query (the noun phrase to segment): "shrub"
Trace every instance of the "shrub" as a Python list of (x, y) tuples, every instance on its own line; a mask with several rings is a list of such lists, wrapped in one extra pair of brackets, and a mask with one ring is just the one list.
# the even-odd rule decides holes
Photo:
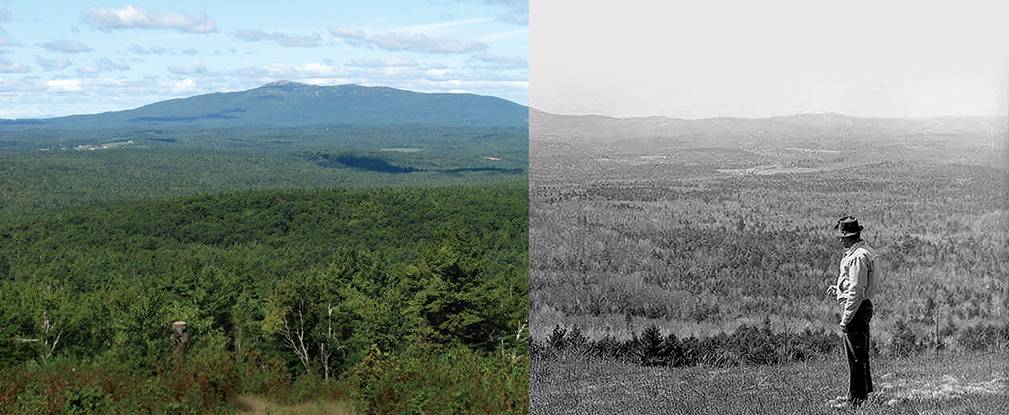
[(366, 413), (526, 413), (528, 409), (528, 363), (526, 359), (513, 360), (501, 354), (488, 355), (462, 346), (456, 346), (435, 357), (428, 353), (420, 352), (389, 354), (374, 350), (351, 369), (351, 387), (360, 411)]
[(664, 340), (657, 326), (651, 325), (644, 330), (635, 345), (635, 351), (641, 365), (646, 366), (663, 366), (668, 364), (668, 354), (663, 344)]
[(1004, 325), (1006, 326), (1001, 327), (994, 325), (971, 326), (963, 330), (958, 337), (957, 342), (967, 349), (976, 351), (985, 350), (992, 348), (1004, 348), (1009, 342), (1009, 324)]
[(565, 338), (565, 342), (568, 347), (577, 351), (582, 351), (585, 347), (588, 342), (588, 338), (584, 336), (578, 326), (573, 326), (569, 331)]
[(552, 348), (556, 350), (563, 350), (566, 344), (565, 337), (567, 330), (559, 325), (555, 325), (555, 326), (551, 333), (547, 338), (547, 342)]
[(63, 412), (70, 415), (85, 414), (108, 413), (113, 400), (99, 387), (91, 384), (91, 386), (67, 389), (64, 394), (65, 398), (63, 408)]
[(567, 329), (557, 324), (542, 346), (536, 342), (531, 350), (533, 355), (553, 354), (563, 351), (579, 350), (590, 356), (619, 359), (646, 366), (686, 366), (702, 364), (716, 366), (733, 366), (743, 364), (775, 364), (784, 361), (805, 360), (812, 356), (832, 352), (838, 345), (837, 336), (823, 331), (813, 332), (808, 329), (797, 335), (789, 336), (773, 333), (766, 323), (763, 327), (741, 326), (731, 334), (725, 333), (703, 338), (690, 337), (681, 339), (672, 334), (664, 337), (657, 326), (651, 325), (639, 334), (631, 332), (631, 339), (620, 340), (608, 335), (595, 340), (585, 338), (578, 327)]
[(915, 355), (924, 351), (927, 346), (924, 340), (919, 337), (911, 328), (911, 327), (902, 320), (898, 320), (895, 324), (893, 338), (890, 345), (891, 354), (900, 357)]

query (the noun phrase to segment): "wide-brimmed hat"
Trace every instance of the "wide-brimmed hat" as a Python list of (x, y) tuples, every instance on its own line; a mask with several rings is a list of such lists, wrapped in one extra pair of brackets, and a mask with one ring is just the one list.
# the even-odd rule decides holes
[(838, 220), (836, 225), (833, 227), (839, 232), (838, 237), (847, 237), (857, 235), (862, 231), (863, 227), (858, 223), (857, 219), (851, 216), (847, 216)]

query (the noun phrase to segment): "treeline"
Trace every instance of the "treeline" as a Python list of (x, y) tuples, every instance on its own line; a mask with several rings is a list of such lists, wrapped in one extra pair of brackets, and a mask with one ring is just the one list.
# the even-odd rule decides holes
[[(234, 410), (238, 395), (255, 394), (283, 403), (325, 398), (354, 401), (362, 412), (395, 413), (415, 411), (526, 412), (527, 332), (526, 186), (502, 185), (492, 187), (396, 188), (361, 190), (252, 191), (151, 202), (137, 202), (54, 211), (49, 216), (9, 217), (0, 226), (0, 379), (0, 413), (55, 413), (90, 410), (117, 413), (160, 412), (212, 412)], [(171, 341), (172, 321), (187, 321), (190, 337), (181, 352)]]
[[(679, 367), (699, 365), (721, 367), (748, 365), (764, 365), (803, 361), (816, 356), (839, 352), (842, 345), (838, 332), (808, 329), (795, 333), (776, 333), (770, 327), (769, 320), (761, 326), (741, 325), (733, 333), (720, 333), (716, 336), (679, 338), (673, 334), (664, 335), (657, 326), (652, 325), (639, 332), (632, 332), (630, 338), (622, 339), (609, 335), (596, 339), (587, 338), (578, 326), (564, 327), (557, 324), (545, 339), (532, 342), (531, 353), (533, 359), (548, 359), (571, 355), (619, 360), (644, 366), (658, 366)], [(901, 321), (893, 338), (888, 344), (881, 344), (878, 339), (872, 338), (871, 353), (900, 357), (917, 355), (937, 348), (944, 349), (950, 345), (920, 336), (911, 330)], [(1002, 325), (986, 325), (973, 327), (959, 331), (955, 337), (957, 342), (969, 351), (1005, 350), (1009, 345), (1009, 323)]]

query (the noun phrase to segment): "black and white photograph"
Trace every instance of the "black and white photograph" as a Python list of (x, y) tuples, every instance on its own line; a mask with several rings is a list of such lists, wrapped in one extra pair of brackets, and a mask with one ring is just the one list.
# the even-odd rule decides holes
[(1007, 8), (999, 2), (686, 2), (630, 1), (617, 4), (557, 0), (530, 4), (530, 412), (540, 414), (797, 414), (836, 413), (909, 414), (1009, 414), (1006, 396), (1009, 297), (1007, 293), (1006, 165), (1009, 34), (1003, 21)]

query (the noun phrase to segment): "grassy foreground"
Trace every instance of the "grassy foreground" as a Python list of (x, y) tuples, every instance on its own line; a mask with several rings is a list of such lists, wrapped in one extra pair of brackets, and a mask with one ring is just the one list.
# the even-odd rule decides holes
[(700, 414), (815, 414), (820, 413), (911, 414), (931, 413), (954, 414), (1009, 414), (1007, 389), (1009, 353), (1003, 351), (998, 353), (945, 355), (927, 355), (898, 359), (881, 356), (872, 361), (876, 393), (872, 394), (868, 404), (857, 410), (840, 410), (827, 407), (824, 402), (847, 391), (847, 366), (842, 356), (826, 356), (796, 364), (729, 368), (694, 367), (683, 369), (649, 368), (611, 360), (570, 356), (551, 359), (533, 359), (529, 386), (530, 412), (546, 414), (667, 413)]

